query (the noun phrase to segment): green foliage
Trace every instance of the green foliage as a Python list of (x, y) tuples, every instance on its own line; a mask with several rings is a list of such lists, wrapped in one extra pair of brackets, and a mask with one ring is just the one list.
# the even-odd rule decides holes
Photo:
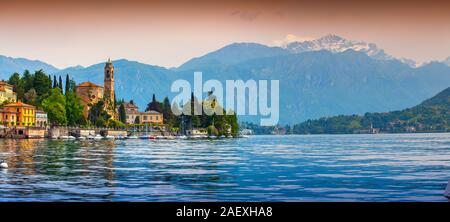
[(99, 100), (98, 103), (91, 105), (91, 108), (89, 112), (88, 118), (91, 123), (98, 127), (107, 127), (107, 122), (111, 117), (105, 110), (105, 103), (103, 100)]
[(68, 125), (73, 126), (77, 126), (86, 124), (86, 121), (83, 115), (83, 111), (84, 107), (81, 103), (80, 98), (73, 92), (69, 90), (66, 94), (65, 99), (66, 97), (66, 113), (67, 117)]
[(122, 102), (119, 107), (119, 111), (118, 109), (119, 115), (119, 119), (122, 123), (126, 123), (126, 112), (125, 107), (123, 102)]
[(49, 121), (54, 125), (59, 126), (63, 126), (67, 125), (66, 106), (66, 101), (64, 96), (59, 88), (55, 88), (55, 89), (50, 90), (49, 95), (47, 98), (42, 101), (42, 106), (46, 112), (47, 112)]

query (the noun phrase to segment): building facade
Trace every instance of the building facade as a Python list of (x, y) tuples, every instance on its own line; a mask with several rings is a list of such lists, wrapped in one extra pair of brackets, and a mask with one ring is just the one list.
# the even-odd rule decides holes
[(11, 103), (13, 103), (17, 101), (17, 96), (15, 92), (13, 90), (13, 86), (4, 81), (0, 81), (0, 104), (2, 104), (6, 102)]
[(109, 58), (105, 65), (104, 70), (104, 87), (95, 84), (90, 82), (86, 82), (82, 83), (76, 87), (75, 91), (77, 95), (81, 98), (81, 101), (84, 106), (83, 115), (87, 118), (90, 110), (90, 106), (95, 104), (102, 99), (105, 103), (105, 110), (113, 119), (117, 119), (117, 115), (116, 111), (114, 107), (115, 100), (114, 79), (114, 66)]
[(96, 104), (99, 101), (103, 99), (104, 91), (103, 87), (102, 87), (90, 82), (83, 82), (77, 86), (75, 90), (76, 94), (80, 97), (81, 101), (81, 102), (84, 106), (83, 113), (85, 118), (87, 118), (90, 109), (90, 105)]
[(160, 113), (156, 111), (152, 110), (149, 111), (140, 113), (140, 120), (142, 124), (154, 124), (159, 125), (163, 124), (163, 115)]
[(35, 120), (36, 122), (35, 126), (40, 127), (47, 127), (49, 126), (48, 122), (48, 118), (47, 113), (41, 110), (36, 110), (36, 118)]
[(34, 126), (35, 124), (35, 107), (31, 105), (26, 104), (19, 101), (19, 102), (8, 104), (3, 107), (3, 111), (4, 110), (8, 112), (16, 112), (16, 126)]
[(17, 118), (17, 114), (19, 114), (15, 111), (9, 111), (4, 109), (0, 109), (0, 122), (1, 126), (7, 127), (11, 127), (16, 125)]
[[(163, 114), (160, 113), (152, 110), (147, 112), (139, 112), (138, 106), (132, 103), (124, 103), (125, 111), (126, 115), (126, 119), (125, 123), (128, 124), (136, 124), (134, 123), (143, 124), (153, 124), (158, 125), (163, 124)], [(115, 108), (117, 109), (117, 114), (119, 111), (119, 105)]]

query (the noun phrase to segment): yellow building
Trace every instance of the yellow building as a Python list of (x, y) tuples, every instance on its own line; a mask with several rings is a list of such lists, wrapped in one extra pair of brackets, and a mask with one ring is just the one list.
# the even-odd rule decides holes
[(5, 101), (10, 102), (16, 102), (17, 100), (17, 96), (15, 92), (13, 90), (13, 86), (4, 81), (0, 81), (0, 104), (3, 104)]
[(35, 107), (31, 105), (26, 104), (19, 101), (19, 102), (8, 104), (3, 107), (3, 111), (4, 110), (8, 112), (15, 112), (17, 113), (16, 120), (16, 125), (19, 126), (34, 126), (35, 124)]
[(150, 124), (155, 124), (160, 125), (158, 124), (163, 124), (163, 114), (160, 113), (156, 111), (152, 110), (151, 110), (147, 112), (140, 113), (140, 122), (143, 124), (149, 123)]

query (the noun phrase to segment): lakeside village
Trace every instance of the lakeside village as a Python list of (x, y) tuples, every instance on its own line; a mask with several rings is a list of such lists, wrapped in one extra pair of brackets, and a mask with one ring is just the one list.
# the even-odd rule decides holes
[(41, 138), (64, 139), (96, 140), (103, 139), (174, 139), (179, 138), (184, 139), (237, 137), (239, 129), (236, 113), (230, 112), (226, 113), (224, 109), (217, 104), (214, 95), (210, 92), (208, 98), (200, 102), (191, 94), (191, 100), (181, 107), (183, 113), (194, 113), (194, 106), (215, 109), (222, 109), (225, 115), (206, 115), (204, 111), (201, 115), (174, 115), (172, 110), (180, 110), (177, 104), (172, 105), (166, 96), (162, 102), (157, 101), (154, 93), (144, 112), (139, 111), (139, 107), (132, 101), (117, 100), (114, 88), (114, 66), (109, 58), (104, 67), (104, 86), (100, 86), (90, 82), (84, 82), (78, 85), (67, 74), (64, 85), (61, 77), (46, 75), (41, 69), (32, 74), (26, 70), (22, 75), (15, 73), (6, 81), (0, 81), (0, 138)]

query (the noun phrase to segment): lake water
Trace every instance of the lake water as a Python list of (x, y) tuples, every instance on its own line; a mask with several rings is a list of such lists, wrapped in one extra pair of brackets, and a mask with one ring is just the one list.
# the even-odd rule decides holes
[(21, 140), (0, 140), (0, 159), (5, 159), (9, 165), (9, 169), (0, 169), (0, 201), (448, 201), (443, 195), (447, 182), (450, 178), (450, 134), (380, 134), (378, 135), (309, 135), (287, 136), (255, 136), (248, 138), (207, 141), (158, 141), (138, 140), (116, 141), (83, 141)]

